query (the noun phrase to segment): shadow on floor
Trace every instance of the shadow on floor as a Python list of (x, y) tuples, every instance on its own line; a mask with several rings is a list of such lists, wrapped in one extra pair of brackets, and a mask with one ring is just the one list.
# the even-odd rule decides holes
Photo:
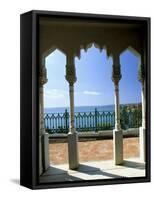
[[(90, 176), (101, 175), (103, 180), (103, 176), (109, 178), (123, 178), (123, 176), (118, 175), (104, 171), (103, 171), (99, 168), (83, 164), (80, 164), (78, 169), (69, 171), (62, 169), (61, 169), (57, 167), (59, 166), (55, 167), (52, 166), (48, 168), (48, 169), (45, 173), (40, 176), (40, 183), (50, 182), (54, 183), (55, 182), (62, 182), (71, 181), (86, 180), (85, 178), (86, 174), (87, 176), (90, 175)], [(84, 178), (81, 178), (83, 173), (83, 175)], [(82, 174), (79, 175), (78, 173), (82, 173)], [(89, 177), (86, 179), (89, 180)]]
[(49, 168), (45, 173), (40, 176), (40, 182), (43, 183), (48, 182), (46, 183), (52, 182), (50, 183), (59, 182), (73, 181), (84, 180), (105, 179), (116, 178), (120, 178), (133, 177), (138, 175), (140, 176), (144, 176), (145, 164), (132, 160), (125, 160), (123, 164), (124, 165), (117, 166), (113, 166), (112, 164), (107, 169), (106, 166), (103, 170), (103, 165), (98, 163), (98, 167), (92, 165), (94, 164), (90, 163), (79, 164), (79, 167), (75, 170), (68, 170), (67, 165), (65, 166), (61, 165), (53, 166), (49, 167)]
[(68, 171), (66, 170), (61, 169), (57, 167), (49, 167), (47, 171), (43, 174), (41, 175), (39, 179), (40, 183), (52, 182), (52, 183), (56, 182), (60, 182), (73, 181), (82, 180), (82, 179), (69, 174), (68, 175)]
[(99, 168), (83, 164), (79, 164), (79, 168), (73, 171), (79, 172), (90, 175), (99, 175), (106, 176), (110, 178), (122, 178), (122, 176), (110, 173), (107, 172), (102, 170)]
[(50, 166), (47, 170), (47, 171), (42, 174), (42, 176), (44, 176), (57, 175), (66, 174), (67, 172), (68, 171), (58, 168), (58, 164), (57, 167)]
[(145, 168), (145, 163), (139, 163), (134, 161), (124, 160), (124, 164), (122, 166), (124, 167), (137, 169), (144, 170)]

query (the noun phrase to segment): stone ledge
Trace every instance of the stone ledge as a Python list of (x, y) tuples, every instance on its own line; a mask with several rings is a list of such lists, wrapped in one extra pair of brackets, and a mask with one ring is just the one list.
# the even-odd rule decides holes
[[(111, 130), (107, 130), (105, 131), (101, 131), (95, 132), (89, 131), (91, 132), (82, 132), (78, 133), (79, 139), (79, 141), (86, 141), (95, 140), (108, 139), (112, 139), (113, 137), (113, 131)], [(58, 142), (67, 142), (67, 140), (68, 134), (65, 134), (58, 133), (54, 134), (49, 134), (49, 143)], [(138, 137), (139, 135), (139, 128), (130, 128), (132, 129), (123, 130), (123, 136), (124, 138), (131, 137)]]

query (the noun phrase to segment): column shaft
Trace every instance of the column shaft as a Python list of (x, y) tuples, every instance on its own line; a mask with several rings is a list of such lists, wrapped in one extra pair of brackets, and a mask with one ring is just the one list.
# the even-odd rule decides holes
[(120, 130), (121, 129), (120, 122), (120, 111), (119, 96), (119, 83), (118, 83), (116, 84), (115, 85), (115, 130)]
[(74, 133), (75, 132), (74, 123), (74, 85), (70, 85), (69, 83), (69, 89), (70, 103), (70, 133)]
[(40, 101), (39, 99), (40, 107), (40, 134), (43, 135), (45, 131), (44, 120), (44, 96), (43, 98), (44, 93), (44, 89), (43, 85), (41, 85), (39, 90), (40, 92), (39, 96), (40, 94)]
[(46, 74), (46, 70), (44, 66), (42, 66), (42, 68), (40, 70), (40, 76), (39, 94), (39, 120), (40, 125), (39, 128), (39, 166), (39, 173), (41, 174), (45, 171), (46, 171), (49, 166), (49, 148), (48, 135), (45, 131), (44, 116), (44, 85), (47, 81)]
[(114, 57), (114, 62), (113, 66), (112, 79), (114, 83), (115, 93), (114, 91), (115, 101), (115, 129), (113, 131), (113, 146), (114, 158), (114, 162), (116, 165), (124, 163), (123, 162), (123, 134), (121, 129), (120, 120), (120, 109), (119, 92), (119, 82), (121, 78), (121, 73), (119, 61), (119, 56), (115, 56), (117, 57)]
[(72, 56), (68, 56), (67, 58), (66, 73), (66, 80), (67, 80), (69, 84), (69, 88), (70, 106), (70, 121), (69, 125), (68, 142), (68, 149), (69, 167), (70, 169), (74, 169), (78, 168), (79, 164), (78, 151), (78, 134), (75, 130), (74, 121), (74, 84), (76, 81), (76, 75), (75, 71), (74, 58)]
[(139, 128), (139, 132), (140, 136), (139, 134), (140, 151), (140, 160), (144, 162), (146, 161), (146, 146), (145, 142), (146, 138), (145, 139), (146, 129), (146, 111), (145, 104), (146, 106), (145, 97), (145, 81), (143, 80), (141, 81), (142, 87), (141, 93), (142, 105), (142, 127)]
[(43, 156), (42, 151), (43, 150), (42, 143), (42, 139), (43, 131), (42, 127), (43, 129), (42, 118), (42, 97), (43, 85), (40, 85), (39, 92), (39, 174), (41, 175), (43, 171), (43, 163), (42, 154)]
[(141, 96), (142, 102), (142, 127), (145, 128), (146, 126), (146, 119), (145, 114), (146, 116), (145, 107), (145, 103), (146, 105), (145, 100), (145, 84), (143, 81), (142, 86)]

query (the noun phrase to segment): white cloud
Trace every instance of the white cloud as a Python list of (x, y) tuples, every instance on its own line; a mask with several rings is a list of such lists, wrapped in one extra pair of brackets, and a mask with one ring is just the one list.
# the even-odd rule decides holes
[(83, 94), (88, 95), (93, 95), (98, 96), (96, 95), (101, 95), (101, 93), (96, 91), (83, 91)]
[(60, 99), (65, 98), (66, 92), (67, 91), (56, 89), (52, 89), (50, 90), (45, 90), (45, 98), (56, 99)]

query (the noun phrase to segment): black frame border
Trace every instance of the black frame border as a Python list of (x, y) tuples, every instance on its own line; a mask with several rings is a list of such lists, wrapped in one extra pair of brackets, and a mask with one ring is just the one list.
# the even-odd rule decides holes
[[(150, 30), (151, 24), (151, 19), (146, 17), (137, 17), (93, 14), (63, 12), (45, 11), (34, 10), (20, 15), (20, 83), (20, 141), (20, 185), (33, 189), (38, 189), (71, 187), (105, 185), (133, 183), (150, 182), (151, 180), (151, 122), (151, 64), (150, 60), (151, 60), (150, 54), (151, 48), (150, 44), (151, 40)], [(146, 30), (147, 34), (147, 45), (146, 52), (147, 56), (146, 61), (146, 106), (146, 123), (147, 127), (146, 134), (146, 176), (144, 177), (124, 178), (100, 180), (88, 180), (70, 182), (50, 183), (39, 183), (39, 172), (38, 168), (39, 164), (39, 145), (38, 147), (39, 141), (39, 86), (39, 17), (41, 16), (54, 17), (54, 16), (59, 17), (96, 20), (102, 20), (129, 21), (145, 23)]]

